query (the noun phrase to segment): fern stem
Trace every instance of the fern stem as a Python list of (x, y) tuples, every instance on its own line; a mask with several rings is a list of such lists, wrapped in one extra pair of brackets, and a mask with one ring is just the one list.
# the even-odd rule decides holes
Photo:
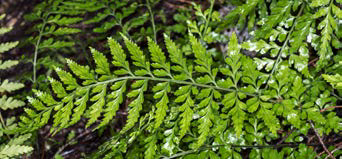
[(139, 76), (133, 76), (135, 77), (129, 76), (122, 76), (124, 77), (120, 77), (109, 80), (96, 83), (91, 85), (85, 86), (86, 87), (93, 87), (99, 85), (106, 84), (118, 81), (125, 80), (146, 80), (157, 81), (175, 83), (187, 85), (192, 85), (205, 88), (210, 88), (223, 91), (230, 92), (240, 92), (250, 96), (256, 96), (258, 95), (239, 90), (226, 88), (218, 87), (219, 86), (208, 85), (191, 82), (184, 81), (171, 79), (163, 78), (158, 78)]
[[(273, 74), (275, 71), (279, 63), (280, 63), (282, 52), (284, 50), (288, 43), (290, 39), (291, 35), (294, 30), (295, 27), (297, 23), (297, 17), (301, 15), (305, 6), (305, 4), (303, 3), (296, 17), (296, 19), (294, 19), (293, 25), (292, 25), (290, 30), (287, 35), (286, 39), (281, 48), (278, 52), (276, 61), (273, 66), (272, 69), (272, 70), (268, 78), (265, 83), (269, 83), (267, 82), (272, 78)], [(268, 84), (266, 87), (267, 90), (268, 86)]]
[(149, 0), (145, 0), (147, 1), (147, 7), (151, 16), (151, 20), (153, 32), (154, 36), (153, 37), (154, 40), (157, 44), (156, 31), (154, 19), (154, 14), (153, 14), (151, 6)]
[[(7, 127), (2, 116), (1, 111), (0, 112), (0, 118), (1, 124), (2, 124), (4, 129), (7, 130)], [(10, 139), (11, 139), (9, 135), (6, 133), (5, 133), (9, 140)]]
[(36, 71), (37, 60), (39, 47), (41, 39), (43, 35), (43, 33), (46, 23), (45, 19), (43, 19), (43, 24), (41, 29), (40, 29), (38, 38), (37, 42), (35, 46), (34, 58), (33, 63), (33, 82), (35, 85), (36, 81), (36, 75), (37, 69)]
[[(234, 148), (247, 148), (256, 149), (273, 148), (291, 147), (297, 147), (301, 144), (305, 144), (304, 143), (300, 142), (288, 142), (290, 143), (286, 143), (277, 145), (244, 145), (228, 144), (224, 144), (212, 145), (204, 146), (200, 148), (197, 150), (190, 150), (181, 152), (173, 155), (169, 157), (165, 156), (160, 156), (164, 159), (170, 159), (177, 158), (190, 154), (196, 153), (201, 151), (218, 147), (223, 147), (228, 146), (233, 149)], [(308, 146), (320, 146), (320, 144), (306, 144)], [(333, 143), (329, 143), (325, 145), (329, 145)]]
[(204, 31), (204, 36), (203, 37), (207, 36), (205, 35), (209, 26), (209, 24), (212, 14), (213, 7), (215, 2), (215, 0), (210, 0), (211, 3), (210, 8), (208, 20), (207, 19)]

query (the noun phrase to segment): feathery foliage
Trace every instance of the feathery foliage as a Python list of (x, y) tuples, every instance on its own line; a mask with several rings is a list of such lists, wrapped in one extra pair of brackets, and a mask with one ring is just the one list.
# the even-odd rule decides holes
[[(310, 47), (313, 47), (317, 55), (318, 60), (315, 66), (318, 71), (325, 67), (330, 65), (329, 61), (334, 56), (333, 49), (338, 49), (341, 47), (341, 43), (338, 39), (342, 38), (338, 28), (338, 22), (341, 18), (341, 9), (337, 7), (340, 2), (334, 3), (334, 0), (326, 1), (313, 1), (309, 4), (298, 0), (288, 1), (285, 0), (275, 1), (271, 3), (271, 15), (267, 16), (267, 8), (264, 1), (252, 0), (251, 2), (240, 6), (226, 16), (225, 24), (224, 22), (221, 27), (234, 23), (234, 21), (240, 17), (238, 23), (242, 25), (246, 22), (244, 17), (249, 17), (248, 22), (248, 27), (250, 31), (252, 31), (255, 23), (261, 27), (250, 33), (255, 35), (254, 39), (243, 44), (242, 47), (250, 51), (255, 51), (264, 54), (270, 52), (270, 58), (264, 58), (257, 60), (264, 65), (267, 65), (267, 70), (273, 72), (284, 59), (289, 58), (287, 62), (301, 72), (306, 76), (310, 76), (308, 69), (309, 57), (309, 51)], [(256, 13), (260, 14), (259, 19), (255, 19)]]
[[(15, 122), (15, 117), (9, 117), (5, 120), (2, 114), (8, 109), (13, 109), (24, 106), (25, 104), (23, 101), (12, 98), (14, 97), (9, 97), (6, 95), (24, 87), (24, 85), (20, 83), (14, 82), (10, 82), (6, 79), (0, 79), (0, 92), (1, 96), (0, 101), (0, 122), (1, 120), (0, 127), (0, 158), (7, 159), (15, 157), (26, 153), (30, 153), (33, 149), (32, 147), (24, 145), (24, 142), (32, 136), (28, 134), (20, 136), (10, 139), (9, 135), (18, 134), (16, 131), (17, 125)], [(15, 47), (19, 42), (14, 42), (0, 43), (0, 56), (7, 51)], [(12, 60), (8, 60), (3, 63), (1, 57), (0, 64), (0, 70), (3, 71), (19, 63), (18, 61)], [(0, 27), (0, 35), (4, 34), (12, 30), (10, 28)], [(0, 20), (6, 16), (4, 14), (0, 16)], [(9, 143), (5, 140), (9, 138)]]
[(31, 152), (33, 149), (32, 147), (23, 145), (25, 141), (29, 139), (32, 136), (29, 134), (25, 135), (23, 135), (16, 138), (12, 139), (6, 144), (4, 144), (0, 145), (0, 157), (4, 159), (9, 159), (23, 154)]
[[(179, 13), (173, 16), (174, 20), (181, 23), (167, 26), (173, 20), (167, 20), (162, 14), (174, 7), (169, 1), (149, 0), (144, 1), (72, 0), (44, 0), (35, 7), (32, 13), (25, 16), (35, 26), (28, 31), (32, 36), (26, 40), (35, 46), (33, 62), (34, 72), (33, 81), (40, 84), (36, 77), (37, 71), (43, 65), (48, 68), (47, 73), (49, 77), (40, 76), (39, 80), (46, 80), (51, 87), (46, 89), (40, 87), (32, 90), (33, 94), (26, 98), (32, 107), (24, 107), (25, 115), (21, 116), (19, 124), (15, 123), (16, 118), (6, 115), (6, 120), (0, 115), (0, 158), (10, 158), (31, 152), (32, 148), (23, 144), (31, 137), (28, 133), (33, 132), (46, 125), (51, 125), (50, 134), (55, 135), (64, 129), (85, 121), (85, 128), (96, 130), (101, 134), (109, 129), (110, 138), (103, 137), (106, 141), (89, 157), (94, 158), (235, 158), (247, 157), (263, 159), (278, 158), (301, 159), (327, 157), (328, 151), (337, 157), (341, 152), (335, 141), (330, 142), (330, 137), (336, 137), (342, 130), (341, 119), (337, 109), (342, 99), (341, 35), (341, 0), (268, 0), (228, 1), (239, 5), (222, 19), (219, 12), (215, 10), (219, 4), (226, 4), (215, 0), (201, 1), (201, 5), (187, 1), (177, 1), (177, 8), (183, 8), (182, 4), (193, 6), (193, 10)], [(21, 101), (13, 98), (13, 93), (25, 85), (5, 79), (0, 81), (0, 112), (7, 112), (26, 104)], [(86, 53), (85, 46), (90, 45), (89, 51), (93, 60), (86, 55), (87, 63), (65, 53), (74, 53), (81, 49)], [(242, 30), (247, 29), (252, 38), (239, 42), (242, 38), (226, 29), (230, 27), (236, 27)], [(18, 42), (0, 43), (0, 56), (18, 44)], [(0, 71), (20, 63), (15, 60), (0, 61)], [(55, 153), (55, 158), (62, 158), (62, 150), (72, 141), (68, 139), (67, 143)], [(109, 35), (107, 46), (102, 48), (96, 45)], [(0, 34), (8, 32), (12, 28), (0, 28)], [(157, 35), (164, 31), (163, 41)], [(246, 56), (249, 52), (256, 52), (255, 56)], [(166, 26), (159, 26), (160, 18)], [(54, 60), (62, 60), (67, 67)], [(311, 138), (314, 133), (320, 141)], [(327, 151), (321, 138), (326, 141)], [(320, 148), (321, 144), (324, 149), (319, 154)], [(155, 11), (158, 6), (164, 9)], [(172, 29), (176, 29), (176, 34), (172, 33)], [(45, 55), (53, 55), (52, 59)]]
[(37, 22), (31, 31), (33, 35), (27, 41), (35, 46), (33, 58), (33, 82), (36, 82), (36, 78), (37, 67), (39, 67), (43, 61), (41, 61), (45, 58), (37, 58), (42, 57), (42, 53), (53, 50), (59, 50), (67, 47), (71, 47), (75, 45), (75, 42), (71, 40), (67, 40), (67, 35), (69, 35), (81, 32), (81, 30), (71, 26), (78, 23), (84, 19), (76, 15), (83, 13), (74, 8), (78, 7), (77, 6), (70, 4), (63, 0), (47, 0), (49, 1), (44, 1), (37, 5), (35, 7), (33, 12), (29, 14), (25, 15), (25, 19), (33, 22)]
[[(132, 29), (144, 24), (148, 19), (149, 15), (146, 13), (142, 14), (140, 13), (141, 16), (138, 16), (134, 18), (130, 18), (127, 22), (122, 21), (129, 16), (133, 16), (139, 6), (137, 2), (123, 1), (111, 1), (103, 0), (101, 1), (89, 1), (85, 4), (78, 4), (79, 8), (85, 10), (90, 13), (92, 12), (96, 12), (96, 15), (85, 21), (84, 20), (84, 24), (97, 24), (93, 31), (97, 33), (103, 33), (107, 32), (113, 28), (113, 27), (118, 26), (122, 29), (122, 31), (125, 35), (129, 35), (128, 32)], [(99, 6), (97, 7), (88, 7), (90, 6)], [(106, 20), (104, 23), (104, 18)], [(106, 19), (111, 18), (108, 20)]]

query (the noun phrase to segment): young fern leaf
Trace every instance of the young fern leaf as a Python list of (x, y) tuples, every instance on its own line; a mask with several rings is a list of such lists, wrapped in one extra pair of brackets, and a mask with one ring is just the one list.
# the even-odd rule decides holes
[(131, 55), (131, 57), (133, 60), (134, 61), (133, 64), (138, 67), (140, 67), (143, 69), (137, 70), (133, 73), (138, 76), (149, 75), (153, 77), (153, 75), (150, 70), (150, 63), (144, 59), (146, 58), (145, 56), (141, 50), (137, 45), (138, 44), (133, 43), (133, 42), (123, 35), (122, 35), (124, 39), (125, 44)]
[(218, 70), (217, 68), (213, 69), (211, 69), (212, 61), (212, 57), (194, 36), (190, 34), (190, 42), (196, 59), (195, 62), (199, 65), (195, 66), (195, 70), (201, 73), (205, 73), (207, 74), (196, 79), (196, 82), (204, 84), (212, 83), (212, 84), (216, 85), (215, 78), (216, 74), (217, 74)]
[[(240, 62), (241, 54), (240, 55), (239, 52), (240, 48), (238, 44), (237, 38), (235, 34), (233, 34), (231, 38), (229, 43), (228, 54), (228, 58), (226, 58), (226, 62), (230, 67), (230, 69), (226, 68), (222, 68), (221, 71), (224, 74), (230, 76), (228, 84), (231, 85), (237, 89), (237, 84), (242, 76), (241, 72), (237, 70), (239, 70), (241, 66), (241, 60)], [(243, 121), (245, 120), (245, 115), (247, 114), (243, 111), (246, 109), (246, 104), (242, 102), (239, 98), (243, 98), (246, 96), (236, 92), (231, 92), (233, 93), (226, 94), (224, 100), (222, 101), (226, 108), (227, 109), (228, 109), (234, 105), (235, 105), (229, 113), (232, 117), (234, 125), (234, 128), (238, 136), (241, 134), (243, 125)]]
[[(153, 72), (154, 75), (158, 77), (163, 77), (167, 76), (173, 79), (173, 76), (171, 75), (170, 64), (169, 62), (166, 62), (166, 58), (164, 54), (161, 49), (152, 39), (148, 37), (148, 48), (151, 54), (151, 58), (154, 63), (151, 64), (152, 67), (156, 68)], [(167, 109), (168, 111), (168, 105), (169, 101), (168, 94), (171, 90), (169, 82), (161, 82), (163, 83), (159, 83), (153, 87), (153, 92), (155, 92), (154, 98), (156, 99), (160, 99), (158, 103), (157, 101), (156, 108), (157, 106), (156, 115), (156, 121), (155, 128), (158, 128), (162, 123), (166, 114)]]
[[(323, 20), (318, 24), (317, 29), (321, 31), (321, 36), (319, 44), (318, 53), (320, 57), (317, 63), (317, 69), (319, 70), (321, 69), (328, 64), (328, 62), (333, 55), (334, 54), (330, 44), (331, 44), (332, 39), (333, 41), (334, 39), (341, 35), (335, 35), (334, 32), (337, 34), (340, 32), (339, 27), (337, 22), (342, 19), (341, 13), (341, 9), (337, 7), (334, 3), (334, 0), (329, 0), (331, 1), (314, 1), (309, 5), (314, 8), (318, 8), (318, 10), (314, 15), (314, 19), (317, 19), (323, 17)], [(336, 14), (338, 16), (333, 16)]]
[(133, 127), (138, 120), (140, 116), (140, 112), (142, 109), (142, 105), (144, 101), (144, 92), (147, 90), (148, 84), (147, 85), (148, 80), (137, 80), (132, 86), (132, 87), (134, 90), (128, 93), (127, 96), (128, 98), (136, 97), (129, 105), (131, 108), (128, 113), (127, 122), (123, 129), (122, 129), (121, 133), (123, 133), (127, 131)]
[(206, 89), (202, 89), (197, 97), (198, 99), (202, 99), (202, 101), (198, 104), (198, 108), (196, 109), (202, 109), (198, 112), (201, 117), (199, 120), (200, 123), (198, 128), (199, 128), (200, 137), (199, 135), (198, 140), (198, 141), (196, 145), (196, 148), (198, 148), (203, 145), (203, 144), (206, 140), (208, 135), (209, 135), (210, 129), (213, 124), (213, 119), (214, 121), (213, 115), (214, 117), (213, 108), (214, 107), (219, 108), (216, 102), (214, 101), (213, 100), (213, 90), (210, 88)]
[(193, 67), (191, 64), (187, 64), (186, 58), (183, 57), (183, 54), (173, 41), (165, 34), (164, 35), (164, 36), (166, 47), (168, 51), (170, 54), (170, 59), (174, 64), (178, 64), (172, 66), (171, 69), (176, 72), (177, 72), (181, 73), (173, 76), (177, 80), (192, 80), (192, 82), (194, 82), (192, 78), (192, 71)]
[[(187, 86), (182, 86), (173, 94), (177, 96), (178, 96), (175, 100), (176, 103), (183, 103), (179, 108), (179, 110), (183, 113), (179, 116), (181, 116), (180, 127), (181, 129), (179, 133), (181, 139), (184, 136), (190, 128), (190, 123), (191, 123), (194, 112), (191, 107), (195, 106), (194, 105), (194, 102), (191, 96), (191, 89), (192, 91), (191, 85), (185, 85)], [(193, 94), (196, 94), (193, 92), (192, 90)]]
[(157, 148), (157, 135), (153, 134), (155, 135), (152, 135), (145, 139), (145, 144), (146, 142), (145, 149), (146, 147), (145, 155), (145, 159), (154, 159), (156, 154)]

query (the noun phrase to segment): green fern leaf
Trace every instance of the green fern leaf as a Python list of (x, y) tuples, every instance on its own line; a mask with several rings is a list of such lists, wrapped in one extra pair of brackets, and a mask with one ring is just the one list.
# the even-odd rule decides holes
[(73, 34), (81, 32), (81, 31), (80, 29), (72, 28), (60, 27), (62, 28), (59, 28), (51, 33), (54, 35), (62, 35), (69, 34)]
[(2, 110), (13, 109), (24, 106), (25, 104), (25, 102), (18, 100), (11, 98), (13, 97), (8, 97), (5, 95), (1, 97), (0, 100), (0, 107)]
[(89, 100), (89, 90), (86, 90), (84, 94), (82, 94), (82, 96), (78, 99), (75, 101), (75, 105), (79, 105), (74, 109), (74, 112), (72, 116), (71, 121), (69, 125), (75, 124), (77, 122), (81, 119), (81, 117), (86, 109), (88, 98)]
[(2, 35), (12, 30), (12, 27), (0, 27), (0, 35)]
[(0, 70), (5, 70), (9, 68), (18, 64), (19, 62), (16, 60), (9, 60), (2, 62), (4, 61), (0, 60)]
[[(206, 140), (207, 136), (208, 136), (210, 131), (210, 127), (213, 125), (210, 118), (210, 114), (208, 112), (206, 115), (201, 118), (200, 117), (199, 123), (200, 121), (199, 129), (200, 137), (199, 135), (198, 141), (196, 147), (197, 148), (198, 148), (203, 145), (203, 144)], [(208, 111), (210, 111), (209, 109)]]
[[(54, 23), (58, 25), (64, 26), (68, 26), (79, 22), (83, 20), (83, 18), (77, 17), (62, 17), (59, 15), (54, 16), (56, 17), (52, 16), (50, 17), (48, 21), (48, 23)], [(72, 32), (77, 33), (77, 29), (79, 32), (79, 29), (73, 28), (64, 28), (66, 31), (71, 33), (72, 35)]]
[(19, 145), (5, 145), (0, 151), (0, 157), (6, 159), (7, 159), (20, 155), (31, 152), (33, 149), (32, 147)]
[(86, 21), (84, 21), (84, 25), (85, 24), (97, 23), (101, 21), (107, 17), (110, 16), (110, 9), (106, 9), (102, 12), (100, 12), (96, 14), (96, 16), (91, 19), (90, 19)]
[(109, 97), (107, 98), (114, 99), (107, 103), (107, 107), (105, 110), (104, 118), (98, 128), (104, 126), (109, 123), (111, 119), (115, 116), (120, 106), (120, 105), (123, 101), (123, 94), (126, 90), (126, 84), (127, 80), (123, 80), (123, 81), (116, 82), (112, 87), (111, 85), (111, 90), (115, 91), (106, 97)]
[(86, 85), (96, 82), (93, 72), (90, 72), (90, 68), (87, 66), (83, 66), (79, 65), (73, 61), (69, 59), (67, 59), (67, 63), (68, 65), (75, 75), (76, 75), (80, 78), (86, 80), (81, 84)]
[(151, 74), (150, 70), (150, 66), (149, 62), (146, 62), (145, 56), (138, 46), (126, 37), (122, 35), (124, 39), (125, 44), (129, 51), (132, 56), (130, 57), (136, 62), (133, 62), (134, 65), (138, 67), (142, 67), (144, 70), (135, 71), (135, 74), (140, 75), (142, 75)]
[(10, 92), (20, 89), (24, 87), (24, 84), (13, 82), (9, 82), (7, 79), (3, 81), (0, 86), (0, 93), (5, 92)]
[(287, 19), (290, 14), (291, 8), (293, 4), (293, 3), (291, 0), (290, 2), (286, 0), (280, 0), (282, 1), (278, 1), (275, 7), (271, 8), (271, 15), (267, 17), (261, 30), (257, 30), (255, 34), (257, 38), (261, 38), (265, 35), (272, 30), (272, 28), (278, 24), (285, 19)]
[(157, 99), (161, 99), (157, 102), (156, 106), (157, 108), (155, 117), (156, 119), (155, 128), (158, 128), (162, 123), (163, 122), (166, 115), (166, 111), (168, 110), (168, 105), (169, 101), (168, 94), (171, 90), (169, 82), (165, 82), (161, 83), (158, 83), (155, 87), (154, 85), (153, 90), (155, 93), (154, 98)]
[(175, 76), (175, 79), (180, 80), (184, 80), (191, 79), (192, 81), (192, 65), (188, 64), (187, 64), (186, 60), (183, 56), (183, 54), (173, 41), (165, 34), (164, 35), (164, 36), (166, 47), (168, 51), (170, 54), (170, 59), (173, 63), (177, 64), (177, 66), (173, 66), (170, 68), (174, 71), (180, 72), (181, 74)]
[[(126, 60), (126, 55), (122, 49), (121, 45), (119, 45), (116, 41), (111, 38), (108, 38), (108, 42), (111, 52), (111, 53), (113, 57), (113, 62), (114, 66), (122, 67), (125, 69), (118, 70), (114, 72), (119, 75), (129, 74), (133, 75), (131, 71), (130, 70), (128, 62)], [(119, 72), (121, 73), (118, 73)]]
[(325, 80), (331, 84), (334, 88), (342, 90), (342, 76), (338, 74), (334, 75), (328, 75), (324, 74), (322, 75)]
[(194, 101), (192, 100), (190, 95), (191, 91), (191, 87), (189, 86), (181, 86), (183, 87), (179, 87), (179, 88), (175, 93), (176, 96), (178, 96), (175, 100), (175, 102), (185, 102), (179, 107), (179, 111), (180, 111), (183, 113), (179, 116), (181, 116), (180, 127), (181, 129), (179, 133), (181, 138), (185, 135), (190, 128), (190, 124), (192, 120), (194, 112), (192, 112), (194, 111), (190, 108), (194, 106)]
[(229, 111), (229, 115), (233, 116), (232, 117), (233, 122), (234, 126), (234, 130), (235, 130), (237, 136), (240, 136), (242, 132), (243, 124), (244, 121), (246, 117), (246, 113), (243, 110), (244, 107), (242, 105), (244, 104), (240, 101), (235, 102), (237, 103), (234, 108)]
[(133, 88), (137, 88), (126, 95), (128, 96), (126, 97), (137, 97), (128, 105), (132, 108), (129, 110), (127, 122), (123, 129), (122, 129), (121, 133), (123, 133), (132, 128), (134, 125), (138, 120), (140, 115), (140, 111), (142, 110), (142, 105), (144, 101), (144, 96), (143, 92), (146, 91), (147, 87), (147, 80), (139, 80), (141, 81), (136, 81), (142, 83), (136, 86), (132, 85)]
[(92, 93), (98, 93), (98, 94), (94, 96), (89, 100), (93, 101), (97, 101), (91, 106), (90, 107), (90, 111), (89, 120), (86, 126), (87, 127), (88, 127), (96, 121), (100, 116), (102, 112), (103, 108), (103, 107), (105, 104), (105, 100), (107, 84), (102, 84), (104, 85), (99, 85), (93, 88)]
[(68, 85), (66, 89), (67, 90), (72, 90), (79, 87), (79, 85), (77, 83), (75, 78), (69, 73), (65, 71), (60, 69), (61, 68), (56, 68), (55, 70), (57, 73), (60, 79), (64, 84)]
[(143, 158), (148, 159), (154, 159), (156, 154), (157, 148), (157, 139), (156, 135), (151, 135), (153, 136), (148, 136), (150, 137), (146, 138), (144, 142), (148, 144), (145, 145), (146, 150), (145, 153), (145, 157)]
[(18, 45), (19, 42), (15, 41), (17, 42), (12, 42), (0, 43), (0, 53), (3, 53), (13, 48)]
[(111, 74), (109, 67), (109, 64), (106, 58), (103, 54), (92, 48), (90, 48), (91, 51), (93, 55), (94, 60), (95, 60), (97, 70), (96, 68), (95, 72), (102, 75), (104, 75), (99, 78), (100, 81), (103, 81), (110, 78)]
[(50, 77), (48, 77), (50, 83), (53, 90), (56, 95), (57, 93), (57, 97), (60, 98), (62, 98), (66, 96), (67, 96), (67, 94), (61, 82), (58, 81)]
[[(166, 58), (164, 54), (157, 44), (150, 38), (148, 36), (148, 48), (151, 54), (151, 58), (154, 63), (150, 64), (155, 68), (157, 68), (153, 73), (157, 76), (168, 76), (172, 78), (173, 78), (170, 71), (170, 63), (168, 62), (166, 62)], [(162, 68), (164, 70), (162, 70), (158, 68)]]

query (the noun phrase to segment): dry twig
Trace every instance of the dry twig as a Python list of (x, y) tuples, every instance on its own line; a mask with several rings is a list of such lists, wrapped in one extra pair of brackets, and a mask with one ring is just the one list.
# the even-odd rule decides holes
[(312, 122), (313, 121), (309, 121), (311, 126), (315, 133), (315, 134), (318, 138), (318, 139), (322, 146), (325, 151), (327, 152), (328, 156), (329, 156), (333, 159), (336, 159), (332, 154), (326, 147), (323, 141), (318, 133), (315, 128)]

